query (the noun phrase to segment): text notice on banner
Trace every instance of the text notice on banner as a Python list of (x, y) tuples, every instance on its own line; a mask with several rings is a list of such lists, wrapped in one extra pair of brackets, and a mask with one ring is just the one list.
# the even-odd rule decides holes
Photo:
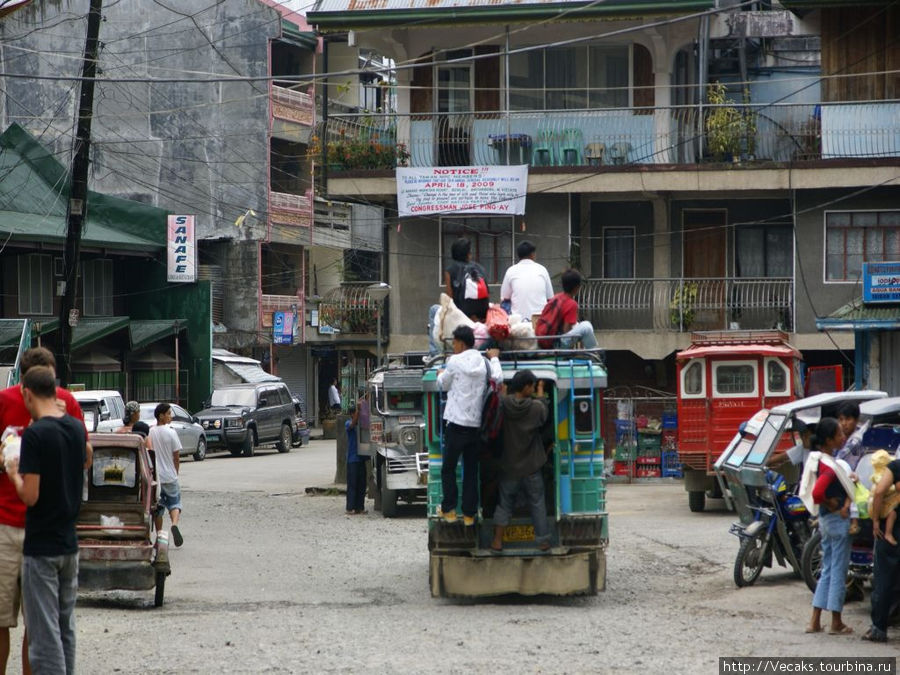
[(397, 188), (399, 217), (410, 216), (450, 214), (523, 215), (525, 211), (528, 165), (514, 166), (423, 167), (419, 168), (397, 168)]

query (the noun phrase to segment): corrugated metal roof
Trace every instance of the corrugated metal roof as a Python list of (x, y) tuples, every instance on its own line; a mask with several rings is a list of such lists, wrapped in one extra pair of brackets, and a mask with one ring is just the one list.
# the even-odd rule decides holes
[(228, 362), (223, 362), (226, 368), (245, 381), (249, 383), (255, 383), (271, 381), (281, 381), (281, 378), (267, 373), (257, 365), (252, 365)]
[(132, 350), (138, 350), (143, 348), (150, 344), (167, 336), (173, 336), (178, 332), (185, 329), (183, 323), (177, 320), (131, 320), (129, 327)]
[(431, 24), (489, 23), (493, 20), (532, 21), (558, 18), (562, 20), (582, 19), (594, 16), (638, 16), (675, 14), (712, 8), (715, 0), (607, 0), (603, 2), (586, 0), (318, 0), (313, 10), (307, 13), (308, 22), (322, 28), (344, 31), (355, 27), (397, 25), (414, 22), (419, 26)]
[(900, 328), (900, 303), (874, 304), (864, 304), (861, 297), (841, 307), (826, 317), (816, 319), (816, 326), (818, 330), (888, 330)]

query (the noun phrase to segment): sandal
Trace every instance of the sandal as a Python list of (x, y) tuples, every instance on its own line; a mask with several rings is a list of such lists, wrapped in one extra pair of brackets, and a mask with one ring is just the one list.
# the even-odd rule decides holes
[(809, 626), (805, 629), (805, 633), (810, 634), (815, 633), (819, 633), (823, 630), (821, 626), (816, 627), (814, 628)]
[(849, 635), (853, 633), (853, 629), (847, 625), (843, 625), (837, 629), (829, 629), (829, 635)]
[(861, 639), (872, 642), (882, 643), (887, 641), (887, 636), (882, 634), (874, 629), (870, 627), (861, 637)]

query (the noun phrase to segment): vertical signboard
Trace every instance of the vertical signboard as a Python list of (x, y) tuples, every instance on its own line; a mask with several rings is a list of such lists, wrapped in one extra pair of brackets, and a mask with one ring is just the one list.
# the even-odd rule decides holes
[(195, 228), (195, 217), (186, 215), (169, 215), (168, 219), (167, 232), (167, 282), (196, 282), (196, 251)]
[(292, 312), (277, 311), (273, 313), (273, 343), (290, 345), (293, 344), (294, 316)]

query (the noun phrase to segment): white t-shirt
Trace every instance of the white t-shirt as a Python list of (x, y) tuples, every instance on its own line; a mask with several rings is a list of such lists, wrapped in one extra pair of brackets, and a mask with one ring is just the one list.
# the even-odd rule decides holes
[(338, 390), (336, 386), (332, 384), (329, 388), (328, 392), (329, 398), (329, 403), (332, 407), (341, 405), (341, 398)]
[(540, 314), (549, 299), (554, 295), (552, 286), (547, 269), (530, 258), (524, 258), (514, 265), (507, 269), (501, 287), (500, 296), (502, 300), (509, 299), (511, 303), (511, 313), (520, 315), (525, 319), (529, 319), (536, 314)]
[(174, 453), (180, 453), (182, 446), (177, 434), (174, 429), (167, 425), (151, 427), (149, 438), (156, 457), (157, 478), (160, 483), (172, 483), (177, 481), (178, 475), (175, 468), (174, 459)]
[(806, 461), (811, 451), (803, 446), (802, 443), (794, 446), (787, 451), (787, 456), (792, 465), (802, 466)]

